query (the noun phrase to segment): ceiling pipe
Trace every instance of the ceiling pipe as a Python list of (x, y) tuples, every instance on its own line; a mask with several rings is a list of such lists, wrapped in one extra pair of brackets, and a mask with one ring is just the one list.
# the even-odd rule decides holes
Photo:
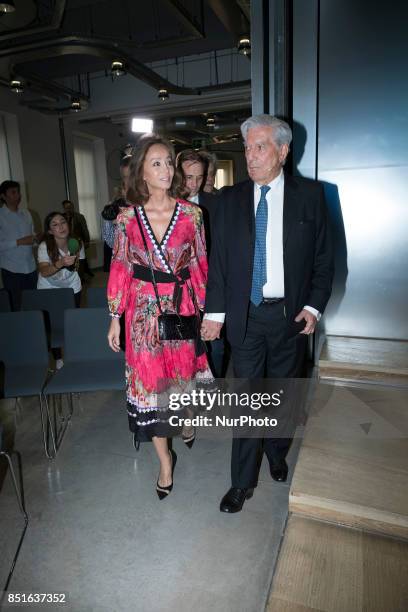
[(89, 103), (89, 98), (83, 94), (79, 92), (43, 78), (37, 75), (24, 71), (17, 73), (23, 77), (25, 82), (25, 87), (28, 89), (34, 89), (38, 92), (46, 91), (57, 96), (56, 100), (60, 97), (64, 97), (69, 99), (73, 98), (77, 98), (87, 107)]

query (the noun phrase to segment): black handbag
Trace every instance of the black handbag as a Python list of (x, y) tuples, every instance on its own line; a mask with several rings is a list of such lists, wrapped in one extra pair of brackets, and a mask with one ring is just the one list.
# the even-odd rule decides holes
[[(197, 313), (193, 315), (181, 315), (177, 312), (173, 313), (167, 312), (163, 312), (160, 302), (154, 271), (149, 250), (148, 249), (137, 209), (134, 207), (135, 214), (143, 241), (145, 250), (149, 264), (153, 285), (160, 314), (158, 317), (158, 327), (159, 339), (163, 341), (196, 340), (196, 344), (199, 340), (200, 324), (200, 319), (197, 308), (194, 291), (189, 287), (190, 293)], [(172, 269), (166, 259), (167, 266)]]
[(158, 316), (158, 328), (160, 340), (189, 340), (196, 339), (198, 335), (198, 319), (196, 315), (186, 316), (175, 313), (170, 313), (164, 312)]

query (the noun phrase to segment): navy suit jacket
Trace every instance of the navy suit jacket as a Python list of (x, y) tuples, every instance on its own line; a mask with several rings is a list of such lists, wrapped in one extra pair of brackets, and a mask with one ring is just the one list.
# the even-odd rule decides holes
[[(306, 304), (323, 313), (331, 293), (333, 273), (333, 260), (332, 243), (323, 188), (319, 182), (299, 177), (293, 177), (285, 174), (283, 217), (283, 244), (285, 303), (287, 337), (295, 336), (304, 326), (305, 322), (295, 323), (294, 319)], [(254, 184), (250, 179), (223, 190), (217, 198), (217, 208), (212, 227), (212, 247), (210, 259), (205, 312), (209, 313), (226, 312), (226, 332), (231, 344), (240, 344), (245, 337), (252, 282), (255, 237)]]

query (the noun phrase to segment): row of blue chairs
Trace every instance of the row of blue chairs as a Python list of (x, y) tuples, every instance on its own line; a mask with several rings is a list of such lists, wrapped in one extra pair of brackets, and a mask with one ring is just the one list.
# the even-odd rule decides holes
[[(43, 313), (39, 311), (26, 311), (0, 313), (0, 361), (3, 367), (2, 397), (7, 398), (38, 396), (39, 402), (42, 430), (45, 453), (49, 459), (53, 459), (56, 455), (72, 413), (73, 403), (72, 393), (102, 390), (121, 390), (125, 388), (125, 368), (123, 352), (115, 353), (109, 348), (106, 335), (109, 323), (109, 317), (106, 308), (67, 309), (64, 313), (64, 367), (54, 372), (49, 371), (49, 356), (46, 331)], [(70, 407), (65, 415), (62, 409), (62, 395), (67, 395)], [(51, 419), (49, 398), (53, 398), (53, 419)], [(60, 400), (59, 411), (56, 406), (56, 399)]]
[[(91, 308), (102, 307), (106, 306), (106, 287), (89, 287), (86, 292), (86, 305)], [(9, 294), (7, 290), (3, 288), (4, 289), (0, 289), (0, 312), (11, 312), (11, 304)], [(49, 292), (57, 291), (60, 292), (60, 289), (52, 290), (50, 289), (45, 297), (47, 297), (51, 294)], [(68, 290), (71, 294), (73, 290)], [(27, 293), (32, 293), (32, 291), (28, 291)], [(40, 290), (32, 290), (36, 292)], [(63, 289), (63, 292), (67, 290)]]
[[(64, 319), (63, 314), (66, 309), (75, 309), (74, 293), (72, 289), (68, 288), (60, 288), (62, 289), (30, 290), (24, 290), (22, 294), (22, 300), (21, 309), (25, 311), (40, 310), (44, 313), (48, 340), (50, 348), (60, 348), (64, 346)], [(88, 307), (94, 308), (107, 307), (106, 288), (100, 287), (87, 289), (86, 298), (86, 303)], [(3, 288), (0, 292), (0, 312), (10, 312), (11, 308), (9, 296), (8, 292)]]

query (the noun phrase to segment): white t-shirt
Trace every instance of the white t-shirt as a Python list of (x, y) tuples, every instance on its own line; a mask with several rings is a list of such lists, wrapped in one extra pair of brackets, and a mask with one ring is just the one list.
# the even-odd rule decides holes
[[(51, 276), (46, 277), (42, 276), (40, 271), (38, 278), (37, 289), (61, 288), (72, 288), (74, 293), (78, 293), (82, 287), (80, 278), (78, 273), (75, 269), (73, 271), (66, 268), (63, 268)], [(47, 247), (45, 242), (41, 242), (38, 248), (38, 253), (37, 255), (39, 263), (52, 263), (47, 251)], [(79, 253), (79, 259), (85, 259), (84, 247), (82, 246)], [(64, 253), (60, 248), (59, 250), (61, 257), (68, 255), (70, 253)]]

